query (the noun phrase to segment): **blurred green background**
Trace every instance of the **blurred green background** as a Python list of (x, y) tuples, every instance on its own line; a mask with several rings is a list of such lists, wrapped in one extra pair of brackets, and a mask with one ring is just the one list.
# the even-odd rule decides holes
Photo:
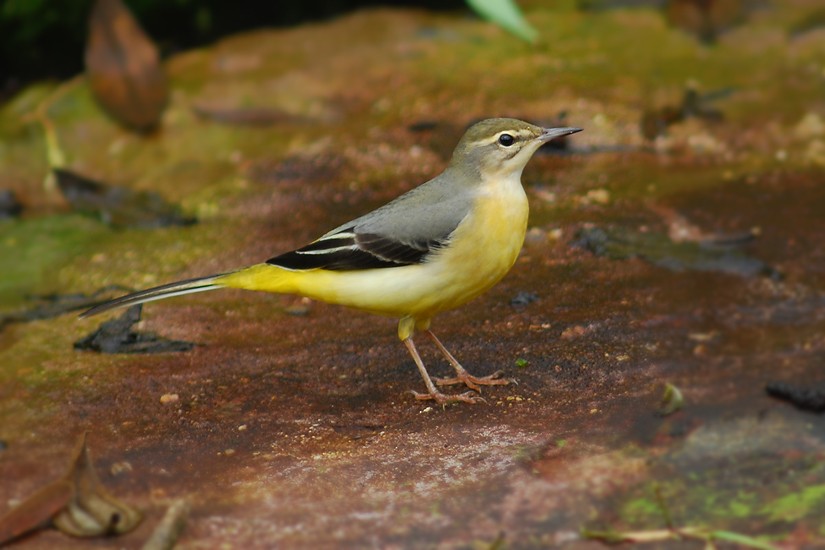
[[(358, 8), (388, 4), (395, 6), (417, 6), (429, 9), (458, 9), (467, 5), (461, 0), (423, 0), (386, 3), (374, 0), (315, 0), (311, 2), (239, 2), (228, 0), (127, 0), (127, 5), (150, 36), (156, 41), (164, 55), (213, 41), (221, 36), (246, 29), (295, 25), (302, 22), (325, 19)], [(0, 72), (2, 90), (0, 100), (12, 94), (27, 82), (45, 78), (66, 78), (82, 71), (83, 51), (87, 29), (87, 18), (94, 0), (1, 0), (0, 5)]]

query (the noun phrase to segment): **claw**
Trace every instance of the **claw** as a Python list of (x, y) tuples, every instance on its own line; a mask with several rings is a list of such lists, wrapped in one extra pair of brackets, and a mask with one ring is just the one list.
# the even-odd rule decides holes
[(501, 378), (503, 372), (499, 371), (487, 376), (479, 377), (473, 376), (465, 371), (452, 378), (434, 378), (437, 385), (442, 386), (459, 384), (463, 384), (475, 391), (480, 392), (481, 390), (480, 386), (487, 385), (507, 385), (511, 383), (515, 383), (515, 380)]
[(503, 371), (498, 371), (488, 376), (480, 377), (476, 377), (467, 372), (455, 358), (443, 345), (438, 339), (433, 332), (428, 329), (426, 331), (441, 352), (455, 370), (457, 376), (450, 378), (436, 378), (435, 382), (442, 386), (446, 385), (463, 384), (473, 390), (480, 393), (482, 385), (505, 385), (516, 382), (513, 380), (501, 378)]
[(432, 400), (441, 405), (445, 405), (449, 403), (462, 402), (474, 404), (486, 403), (486, 400), (472, 392), (467, 392), (455, 395), (448, 395), (440, 392), (430, 393), (420, 393), (413, 390), (409, 391), (414, 395), (417, 400)]

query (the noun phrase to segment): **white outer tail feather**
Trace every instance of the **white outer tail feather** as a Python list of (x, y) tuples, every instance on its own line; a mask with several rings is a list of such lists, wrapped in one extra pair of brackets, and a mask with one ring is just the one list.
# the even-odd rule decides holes
[(93, 307), (81, 314), (79, 318), (86, 318), (113, 309), (125, 307), (182, 295), (213, 290), (224, 287), (218, 282), (223, 274), (189, 279), (163, 285), (129, 294), (103, 303)]

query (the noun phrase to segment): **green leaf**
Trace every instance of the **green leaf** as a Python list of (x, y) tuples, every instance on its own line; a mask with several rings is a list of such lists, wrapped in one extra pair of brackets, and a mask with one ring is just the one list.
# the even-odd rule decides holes
[(663, 417), (675, 413), (684, 407), (684, 398), (679, 388), (669, 383), (666, 382), (659, 412)]
[(762, 550), (777, 550), (777, 547), (767, 542), (742, 534), (733, 532), (720, 530), (721, 531), (713, 531), (711, 535), (713, 539), (733, 543), (747, 547)]
[(538, 38), (539, 33), (525, 20), (518, 7), (513, 0), (467, 0), (468, 5), (477, 13), (482, 17), (491, 21), (508, 31), (521, 38), (534, 44)]

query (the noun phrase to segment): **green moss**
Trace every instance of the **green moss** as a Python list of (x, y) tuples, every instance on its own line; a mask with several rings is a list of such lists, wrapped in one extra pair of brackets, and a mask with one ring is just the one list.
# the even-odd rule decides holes
[[(820, 518), (825, 514), (825, 484), (806, 485), (808, 479), (817, 479), (822, 472), (822, 466), (805, 460), (788, 464), (781, 459), (769, 460), (764, 456), (739, 461), (739, 467), (734, 472), (728, 468), (707, 468), (707, 464), (691, 468), (677, 476), (670, 474), (658, 480), (649, 480), (630, 490), (618, 508), (622, 523), (610, 527), (619, 530), (639, 530), (660, 529), (666, 526), (668, 516), (674, 525), (700, 527), (712, 530), (722, 529), (753, 535), (755, 529), (762, 531), (766, 523), (781, 523), (794, 526), (805, 525), (814, 533), (821, 528)], [(756, 483), (747, 473), (759, 467), (764, 478), (779, 480), (772, 483)], [(662, 497), (662, 504), (658, 502), (657, 493)], [(763, 469), (770, 466), (774, 472)]]
[(661, 524), (664, 522), (662, 510), (659, 504), (650, 498), (644, 497), (639, 497), (629, 501), (621, 507), (620, 515), (624, 518), (631, 524), (636, 525), (652, 525)]
[(756, 495), (743, 492), (739, 492), (736, 496), (728, 505), (728, 511), (732, 517), (741, 518), (746, 518), (752, 515), (754, 511), (754, 507), (756, 503)]
[(760, 513), (768, 516), (770, 521), (796, 522), (817, 512), (816, 516), (821, 518), (825, 511), (825, 483), (807, 487), (799, 491), (783, 496), (768, 503), (761, 508)]
[(108, 229), (96, 221), (77, 215), (58, 215), (25, 220), (0, 222), (0, 271), (3, 275), (0, 279), (0, 309), (7, 309), (11, 306), (19, 305), (27, 294), (35, 292), (46, 292), (55, 290), (51, 286), (60, 271), (87, 247), (108, 233)]

